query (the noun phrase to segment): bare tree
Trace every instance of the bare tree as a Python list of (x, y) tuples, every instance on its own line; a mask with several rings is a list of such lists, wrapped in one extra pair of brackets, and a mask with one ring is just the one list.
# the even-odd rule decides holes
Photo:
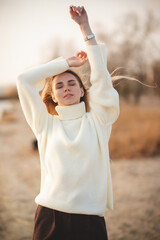
[[(145, 19), (143, 20), (138, 17), (138, 15), (131, 13), (125, 16), (122, 20), (118, 22), (118, 29), (114, 30), (110, 36), (100, 33), (99, 38), (107, 43), (109, 51), (108, 63), (108, 67), (111, 73), (115, 69), (119, 67), (124, 67), (125, 71), (121, 70), (120, 74), (127, 75), (137, 78), (143, 83), (149, 84), (153, 86), (155, 81), (156, 83), (160, 77), (158, 70), (160, 66), (158, 67), (160, 60), (156, 60), (156, 53), (160, 52), (160, 48), (156, 41), (156, 37), (159, 33), (160, 24), (158, 24), (159, 20), (152, 12), (148, 12)], [(135, 104), (139, 101), (141, 95), (149, 93), (155, 90), (146, 87), (136, 82), (129, 82), (126, 80), (124, 80), (124, 84), (118, 84), (117, 89), (126, 99), (132, 94), (134, 97)], [(112, 41), (107, 40), (111, 39)]]

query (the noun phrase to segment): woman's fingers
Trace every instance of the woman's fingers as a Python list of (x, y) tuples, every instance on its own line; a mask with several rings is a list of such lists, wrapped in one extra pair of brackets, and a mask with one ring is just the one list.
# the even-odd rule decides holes
[(76, 7), (72, 5), (71, 4), (70, 9), (74, 14), (81, 16), (82, 12), (84, 8), (83, 6), (79, 7), (81, 6)]
[(82, 51), (79, 52), (78, 51), (76, 55), (71, 57), (67, 59), (68, 65), (71, 67), (77, 67), (82, 65), (86, 63), (88, 59), (87, 54), (86, 52)]
[(85, 23), (89, 24), (88, 23), (88, 19), (87, 12), (86, 12), (84, 7), (83, 6), (79, 7), (81, 6), (76, 7), (72, 5), (71, 5), (69, 10), (70, 12), (71, 17), (77, 24), (81, 25)]
[(82, 10), (83, 9), (79, 6), (78, 5), (77, 10), (79, 15), (81, 16)]
[(81, 60), (86, 61), (88, 60), (87, 53), (83, 51), (79, 52), (75, 55), (81, 59)]
[(87, 54), (83, 51), (81, 51), (77, 53), (77, 56), (86, 56)]
[(74, 6), (70, 6), (70, 11), (71, 15), (76, 15), (75, 7)]

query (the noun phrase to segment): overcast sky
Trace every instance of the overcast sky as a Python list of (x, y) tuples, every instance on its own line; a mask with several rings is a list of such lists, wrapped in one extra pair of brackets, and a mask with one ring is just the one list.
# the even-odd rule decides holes
[(61, 46), (58, 53), (62, 56), (67, 57), (68, 53), (68, 49), (71, 49), (70, 55), (74, 54), (75, 50), (79, 50), (84, 48), (84, 42), (79, 30), (78, 25), (71, 20), (68, 9), (71, 4), (80, 6), (84, 5), (87, 11), (93, 32), (100, 31), (99, 28), (104, 29), (108, 32), (117, 27), (119, 19), (120, 21), (127, 12), (135, 12), (139, 15), (144, 15), (147, 11), (147, 9), (153, 9), (154, 13), (159, 15), (160, 5), (160, 0), (79, 0), (4, 0), (0, 0), (0, 77), (0, 86), (12, 84), (14, 85), (18, 74), (26, 68), (41, 63), (46, 62), (49, 58), (57, 53), (57, 47)]

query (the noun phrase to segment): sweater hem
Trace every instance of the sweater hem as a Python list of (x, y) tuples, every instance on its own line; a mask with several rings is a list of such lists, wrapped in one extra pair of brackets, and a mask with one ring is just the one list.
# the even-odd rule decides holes
[(79, 214), (92, 215), (96, 215), (102, 217), (106, 216), (105, 215), (106, 210), (103, 211), (103, 212), (82, 210), (75, 210), (72, 208), (73, 209), (63, 207), (59, 207), (55, 205), (53, 205), (49, 203), (44, 200), (37, 199), (38, 197), (38, 195), (35, 199), (35, 203), (38, 205), (39, 205), (52, 209), (57, 210), (63, 212), (75, 214)]

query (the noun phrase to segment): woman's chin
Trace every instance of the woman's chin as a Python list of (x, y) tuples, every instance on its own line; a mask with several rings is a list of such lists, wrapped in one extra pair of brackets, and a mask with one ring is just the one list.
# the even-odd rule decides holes
[(79, 103), (78, 101), (74, 101), (70, 99), (69, 99), (63, 103), (64, 106), (73, 105)]

